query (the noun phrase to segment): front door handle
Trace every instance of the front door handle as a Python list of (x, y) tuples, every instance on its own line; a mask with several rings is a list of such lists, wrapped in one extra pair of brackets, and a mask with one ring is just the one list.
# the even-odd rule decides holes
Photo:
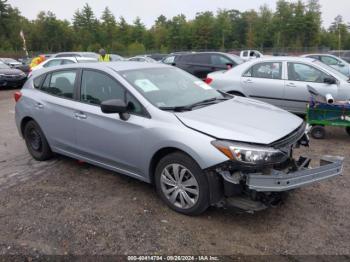
[(35, 104), (35, 106), (37, 109), (41, 109), (45, 106), (44, 105), (38, 102), (38, 103)]
[(74, 114), (75, 118), (82, 119), (86, 119), (87, 117), (84, 113), (78, 112), (80, 113), (76, 113)]
[(292, 83), (285, 84), (289, 87), (295, 87), (297, 86), (293, 83)]

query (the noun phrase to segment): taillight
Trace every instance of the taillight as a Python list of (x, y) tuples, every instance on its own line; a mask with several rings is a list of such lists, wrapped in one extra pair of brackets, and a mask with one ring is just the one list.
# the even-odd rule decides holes
[(212, 83), (213, 79), (208, 77), (203, 81), (207, 84), (208, 84)]
[(19, 91), (18, 91), (14, 93), (14, 98), (17, 103), (20, 99), (22, 95), (23, 94)]

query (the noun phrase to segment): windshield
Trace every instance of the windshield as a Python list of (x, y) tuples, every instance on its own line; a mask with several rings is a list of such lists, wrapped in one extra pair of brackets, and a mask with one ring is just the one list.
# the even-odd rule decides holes
[(6, 58), (3, 60), (7, 63), (20, 63), (14, 59), (10, 58)]
[(158, 108), (173, 107), (183, 107), (209, 99), (223, 98), (223, 95), (199, 79), (177, 68), (149, 68), (147, 69), (142, 69), (122, 71), (121, 75), (150, 102)]
[(327, 70), (332, 72), (332, 74), (342, 79), (347, 81), (349, 78), (349, 77), (345, 75), (333, 68), (325, 64), (318, 60), (314, 60), (313, 63), (317, 64), (318, 66), (326, 68)]
[(2, 62), (0, 62), (0, 69), (9, 69), (10, 67)]

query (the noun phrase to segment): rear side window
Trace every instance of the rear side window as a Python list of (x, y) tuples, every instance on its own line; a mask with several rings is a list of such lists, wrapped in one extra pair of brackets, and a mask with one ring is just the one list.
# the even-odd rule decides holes
[(41, 89), (43, 91), (50, 94), (61, 97), (66, 98), (73, 99), (74, 89), (77, 74), (77, 70), (67, 70), (63, 71), (60, 71), (52, 73), (53, 74), (48, 74)]
[(120, 99), (125, 101), (125, 91), (123, 86), (111, 77), (103, 73), (95, 71), (89, 70), (84, 70), (82, 77), (81, 92), (81, 96), (80, 100), (83, 102), (96, 105), (100, 105), (104, 101), (112, 99)]
[(211, 63), (210, 59), (210, 55), (208, 54), (196, 54), (198, 55), (193, 55), (193, 59), (192, 62), (198, 64), (209, 64)]
[(271, 79), (281, 79), (282, 77), (282, 63), (280, 62), (265, 62), (263, 63), (259, 63), (252, 66), (249, 70), (245, 72), (243, 76), (246, 77), (262, 78)]
[(73, 64), (76, 62), (71, 61), (73, 60), (63, 59), (62, 62), (63, 65), (68, 64)]
[(47, 68), (45, 67), (50, 67), (60, 65), (62, 61), (61, 59), (54, 59), (56, 60), (49, 61), (44, 65), (43, 66), (43, 67)]

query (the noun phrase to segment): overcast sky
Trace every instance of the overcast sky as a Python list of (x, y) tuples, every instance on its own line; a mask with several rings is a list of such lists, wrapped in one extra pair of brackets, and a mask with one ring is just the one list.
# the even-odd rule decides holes
[[(7, 0), (11, 5), (18, 7), (23, 15), (30, 19), (34, 19), (39, 11), (52, 11), (58, 18), (71, 20), (75, 11), (86, 3), (92, 7), (97, 17), (99, 17), (106, 5), (110, 8), (116, 17), (124, 16), (128, 22), (132, 22), (138, 15), (147, 27), (151, 26), (156, 18), (162, 14), (169, 18), (181, 13), (192, 20), (197, 12), (204, 11), (215, 11), (220, 8), (224, 9), (237, 9), (241, 11), (245, 11), (251, 9), (258, 9), (258, 7), (266, 3), (271, 9), (275, 9), (276, 0), (185, 0), (94, 0)], [(350, 0), (320, 0), (322, 7), (322, 17), (324, 26), (328, 27), (338, 14), (342, 15), (345, 22), (350, 22)]]

